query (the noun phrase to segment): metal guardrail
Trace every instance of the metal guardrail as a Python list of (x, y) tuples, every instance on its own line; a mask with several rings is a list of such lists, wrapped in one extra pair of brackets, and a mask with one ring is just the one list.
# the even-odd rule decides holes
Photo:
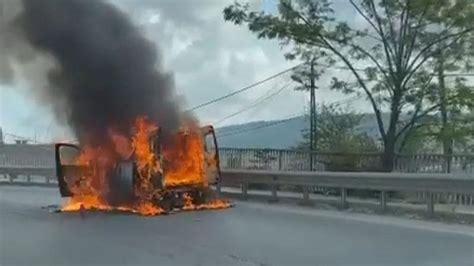
[(54, 168), (48, 167), (25, 167), (5, 166), (0, 166), (0, 175), (3, 174), (7, 174), (11, 177), (14, 177), (19, 175), (23, 175), (27, 176), (31, 175), (48, 176), (55, 176), (56, 173)]
[[(371, 190), (380, 191), (380, 206), (382, 211), (387, 210), (388, 192), (392, 191), (403, 192), (421, 192), (426, 193), (427, 210), (430, 215), (434, 215), (435, 193), (452, 193), (469, 195), (472, 199), (474, 195), (474, 178), (464, 175), (429, 173), (386, 173), (364, 172), (299, 172), (256, 170), (231, 170), (227, 169), (222, 171), (222, 179), (216, 190), (220, 191), (222, 187), (241, 187), (242, 197), (248, 197), (248, 185), (255, 184), (265, 185), (271, 192), (271, 198), (278, 201), (278, 186), (283, 185), (297, 186), (302, 188), (302, 200), (309, 202), (310, 187), (322, 187), (337, 188), (341, 190), (340, 202), (342, 207), (347, 207), (347, 189), (353, 189)], [(0, 175), (6, 170), (26, 176), (26, 180), (20, 181), (13, 179), (10, 173), (6, 183), (24, 185), (54, 185), (54, 168), (12, 168), (4, 169), (0, 167)], [(46, 177), (40, 182), (32, 182), (30, 175), (37, 175)]]
[[(57, 182), (55, 177), (56, 173), (54, 168), (48, 167), (10, 167), (0, 166), (0, 176), (7, 180), (7, 183), (13, 184), (24, 185), (38, 185), (45, 186), (52, 185), (56, 186)], [(39, 176), (41, 182), (37, 182)], [(22, 180), (20, 176), (24, 178)], [(4, 181), (0, 183), (6, 183)]]
[(452, 174), (434, 174), (395, 173), (353, 172), (296, 172), (274, 171), (250, 170), (224, 170), (222, 173), (222, 178), (220, 186), (218, 190), (222, 187), (236, 185), (241, 186), (243, 198), (248, 195), (248, 188), (249, 184), (260, 184), (267, 185), (271, 191), (271, 196), (274, 200), (278, 200), (278, 185), (293, 185), (302, 187), (302, 201), (309, 201), (309, 191), (308, 187), (313, 186), (337, 188), (341, 189), (341, 203), (342, 207), (347, 207), (347, 189), (367, 189), (380, 191), (380, 204), (382, 211), (386, 211), (389, 191), (410, 191), (427, 193), (427, 209), (429, 214), (433, 216), (435, 202), (434, 193), (454, 193), (474, 195), (474, 179), (464, 176), (456, 176)]

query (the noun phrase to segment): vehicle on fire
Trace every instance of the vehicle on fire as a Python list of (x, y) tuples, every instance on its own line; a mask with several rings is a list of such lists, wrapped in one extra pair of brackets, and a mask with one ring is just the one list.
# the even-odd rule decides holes
[[(175, 135), (175, 140), (180, 142), (179, 150), (173, 150), (174, 155), (179, 152), (180, 156), (169, 156), (165, 145), (162, 140), (161, 131), (157, 130), (149, 136), (148, 145), (159, 165), (160, 170), (155, 172), (148, 181), (140, 177), (136, 150), (133, 150), (129, 156), (116, 161), (103, 175), (107, 181), (107, 202), (113, 205), (121, 206), (121, 202), (138, 200), (142, 197), (167, 213), (185, 207), (186, 201), (194, 206), (199, 206), (216, 197), (210, 187), (217, 185), (220, 179), (219, 157), (215, 132), (213, 126), (203, 126), (196, 135), (184, 129), (179, 130)], [(74, 197), (78, 193), (85, 193), (75, 191), (74, 187), (82, 182), (86, 182), (84, 177), (91, 176), (101, 176), (96, 173), (101, 170), (99, 157), (91, 161), (79, 163), (77, 159), (83, 150), (80, 146), (68, 143), (56, 143), (55, 149), (56, 173), (60, 195), (64, 197)], [(197, 163), (203, 163), (202, 172), (196, 172), (203, 177), (185, 177), (179, 180), (173, 179), (170, 175), (186, 175), (185, 168), (190, 164), (189, 159), (197, 157), (204, 159)], [(151, 184), (146, 184), (150, 189), (144, 194), (140, 189), (147, 181)], [(203, 145), (197, 149), (192, 149), (191, 145)], [(101, 182), (100, 178), (94, 178), (93, 182)], [(176, 171), (176, 168), (184, 168), (184, 171)], [(202, 154), (186, 154), (191, 152)], [(187, 174), (196, 174), (191, 171)]]

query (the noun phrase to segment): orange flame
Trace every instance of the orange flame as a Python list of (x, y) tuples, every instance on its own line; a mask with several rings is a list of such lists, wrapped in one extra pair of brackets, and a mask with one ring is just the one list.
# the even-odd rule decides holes
[(160, 164), (158, 158), (156, 158), (151, 146), (150, 139), (155, 132), (157, 131), (158, 127), (148, 122), (145, 117), (141, 117), (136, 120), (135, 126), (136, 128), (136, 132), (132, 139), (132, 146), (135, 151), (135, 158), (137, 166), (138, 174), (141, 180), (140, 185), (139, 191), (143, 193), (143, 192), (148, 193), (153, 190), (152, 182), (151, 181), (152, 177), (161, 172)]
[[(155, 137), (158, 132), (158, 126), (149, 121), (146, 117), (138, 117), (134, 124), (134, 135), (130, 138), (119, 134), (112, 130), (108, 130), (113, 147), (109, 148), (85, 146), (75, 163), (85, 169), (80, 176), (69, 185), (74, 195), (64, 204), (62, 211), (76, 211), (89, 209), (107, 211), (123, 211), (146, 215), (158, 215), (166, 212), (153, 201), (165, 190), (178, 186), (197, 186), (203, 188), (208, 188), (206, 173), (206, 159), (201, 132), (197, 126), (188, 126), (169, 138), (163, 144), (162, 153), (160, 143), (154, 143)], [(120, 160), (128, 159), (133, 157), (138, 179), (137, 186), (133, 189), (136, 199), (118, 206), (110, 204), (107, 200), (109, 178), (114, 178), (109, 174), (115, 172), (115, 164)], [(184, 210), (194, 210), (224, 208), (230, 207), (230, 203), (224, 200), (213, 199), (203, 204), (194, 204), (192, 196), (187, 193), (183, 195)]]
[(194, 205), (192, 196), (188, 193), (184, 193), (183, 197), (184, 205), (183, 210), (195, 210), (214, 209), (218, 209), (227, 208), (231, 207), (231, 203), (229, 201), (221, 199), (212, 199), (205, 203), (201, 204), (195, 204)]
[(166, 168), (166, 174), (164, 182), (166, 187), (172, 187), (188, 185), (196, 185), (207, 186), (207, 181), (204, 168), (205, 166), (205, 158), (203, 150), (203, 143), (199, 129), (185, 127), (176, 135), (175, 135), (171, 146), (166, 146), (164, 152), (164, 156), (167, 163)]

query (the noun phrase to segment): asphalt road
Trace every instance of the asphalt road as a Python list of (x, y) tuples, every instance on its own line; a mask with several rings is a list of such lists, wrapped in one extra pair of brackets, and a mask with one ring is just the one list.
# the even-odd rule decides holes
[(165, 216), (145, 217), (123, 214), (101, 213), (88, 213), (83, 217), (76, 213), (51, 213), (40, 206), (59, 203), (56, 189), (24, 187), (0, 186), (0, 265), (289, 265), (448, 265), (474, 265), (474, 231), (472, 227), (449, 225), (384, 217), (316, 210), (304, 208), (245, 202), (236, 202), (236, 208), (214, 211), (188, 212)]

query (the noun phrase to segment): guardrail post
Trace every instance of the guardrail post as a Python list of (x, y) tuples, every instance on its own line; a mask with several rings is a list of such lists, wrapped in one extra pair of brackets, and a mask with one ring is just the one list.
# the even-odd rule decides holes
[(380, 196), (380, 203), (381, 211), (384, 212), (387, 210), (387, 205), (388, 195), (387, 191), (381, 191)]
[(309, 190), (308, 186), (303, 186), (303, 201), (305, 202), (309, 202)]
[(347, 189), (345, 188), (341, 188), (341, 206), (343, 209), (347, 208)]
[(243, 198), (247, 198), (248, 192), (248, 183), (245, 181), (243, 181), (242, 184), (242, 194)]
[(49, 184), (50, 183), (50, 179), (49, 176), (45, 176), (45, 180), (46, 184)]
[(14, 178), (12, 174), (8, 174), (9, 178), (9, 182), (12, 183), (13, 183), (13, 180)]
[(434, 194), (431, 192), (427, 192), (427, 208), (428, 214), (430, 217), (434, 215)]
[(27, 176), (27, 183), (31, 183), (31, 175), (27, 175), (26, 178)]
[(272, 184), (271, 186), (272, 200), (274, 202), (278, 201), (277, 190), (277, 186), (276, 184)]
[(282, 155), (283, 151), (281, 150), (279, 150), (278, 153), (278, 170), (280, 170), (281, 172), (282, 168)]

